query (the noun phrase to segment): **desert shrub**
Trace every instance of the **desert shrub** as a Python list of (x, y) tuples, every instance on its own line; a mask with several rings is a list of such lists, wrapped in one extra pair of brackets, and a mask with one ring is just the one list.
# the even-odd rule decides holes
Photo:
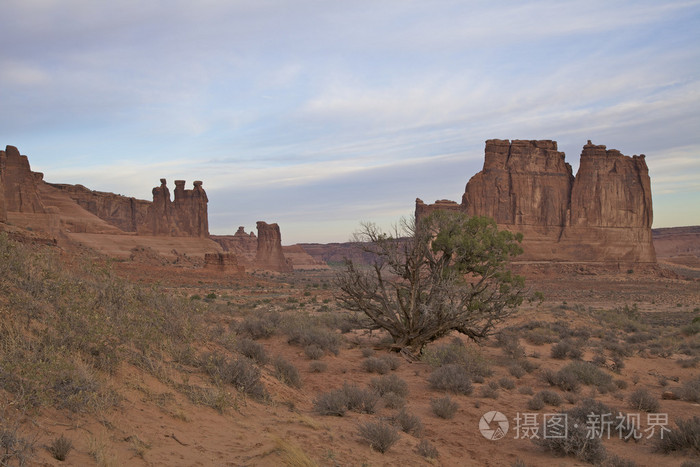
[(388, 363), (384, 360), (380, 358), (374, 357), (369, 357), (362, 362), (362, 366), (365, 371), (369, 373), (373, 373), (384, 374), (389, 373), (390, 369), (391, 369)]
[(608, 454), (604, 460), (600, 465), (602, 467), (638, 467), (638, 464), (631, 460), (622, 458), (616, 455), (612, 454)]
[(535, 444), (560, 456), (571, 456), (585, 462), (596, 463), (602, 462), (606, 456), (605, 449), (600, 438), (596, 437), (589, 439), (587, 427), (588, 414), (604, 414), (615, 413), (608, 407), (601, 403), (588, 399), (577, 406), (565, 412), (567, 416), (567, 430), (566, 437), (544, 437), (532, 440)]
[(20, 466), (27, 465), (32, 458), (35, 450), (34, 442), (22, 436), (18, 424), (8, 424), (0, 414), (0, 445), (0, 465), (5, 466), (13, 465), (15, 461)]
[(371, 448), (381, 453), (384, 453), (401, 438), (396, 428), (389, 424), (381, 422), (367, 422), (359, 426), (358, 433), (361, 439), (369, 444)]
[(526, 356), (524, 348), (520, 345), (518, 336), (511, 332), (502, 332), (497, 335), (497, 342), (506, 357), (510, 359), (518, 360)]
[(346, 393), (342, 388), (325, 393), (321, 393), (313, 401), (313, 410), (320, 415), (340, 416), (344, 416), (347, 410), (348, 401)]
[(317, 361), (312, 361), (309, 366), (309, 370), (313, 373), (321, 373), (326, 371), (327, 369), (327, 365), (325, 362)]
[(366, 347), (361, 350), (361, 353), (364, 358), (368, 358), (374, 356), (375, 354), (375, 350), (371, 348)]
[(549, 369), (544, 369), (540, 374), (541, 379), (552, 386), (556, 386), (565, 391), (576, 391), (580, 387), (580, 383), (577, 377), (573, 373), (560, 371), (556, 372)]
[(316, 326), (309, 326), (307, 322), (305, 325), (300, 324), (292, 326), (288, 329), (288, 343), (305, 347), (310, 345), (314, 345), (328, 352), (338, 356), (340, 349), (341, 338), (335, 333), (327, 329)]
[(693, 402), (700, 403), (700, 375), (694, 379), (684, 382), (682, 386), (677, 390), (678, 395), (682, 400), (687, 401)]
[(379, 399), (379, 395), (374, 391), (358, 387), (358, 386), (345, 383), (342, 389), (346, 397), (346, 405), (348, 410), (360, 413), (364, 413), (371, 414), (375, 412), (375, 406)]
[(62, 435), (55, 439), (48, 445), (47, 449), (52, 456), (57, 460), (61, 461), (65, 461), (70, 451), (72, 450), (73, 446), (72, 442), (62, 434)]
[(612, 377), (593, 364), (581, 361), (575, 361), (570, 363), (555, 373), (550, 370), (546, 370), (542, 372), (542, 378), (548, 383), (553, 386), (557, 386), (566, 391), (576, 391), (580, 384), (594, 386), (602, 393), (609, 391), (613, 388)]
[(684, 451), (688, 450), (692, 452), (696, 455), (700, 454), (700, 417), (694, 416), (693, 418), (687, 419), (680, 419), (676, 421), (677, 428), (671, 428), (670, 431), (665, 433), (664, 436), (657, 441), (656, 449), (661, 452), (666, 453), (677, 451)]
[(379, 358), (382, 360), (387, 364), (392, 371), (396, 370), (400, 367), (401, 361), (396, 357), (392, 355), (384, 355)]
[[(539, 364), (535, 362), (533, 362), (529, 360), (521, 360), (519, 363), (522, 368), (528, 373), (532, 373), (535, 370), (539, 368)], [(533, 354), (533, 357), (537, 358), (538, 356)]]
[(382, 397), (383, 402), (385, 407), (389, 409), (399, 409), (405, 406), (406, 402), (405, 397), (396, 394), (392, 392), (388, 392), (390, 393), (385, 393)]
[(210, 376), (217, 382), (232, 385), (242, 392), (256, 398), (261, 399), (266, 397), (267, 393), (260, 379), (260, 372), (251, 359), (243, 357), (230, 361), (217, 354), (212, 354), (207, 357), (205, 367)]
[(525, 395), (532, 395), (534, 392), (532, 387), (530, 386), (522, 386), (524, 387), (520, 387), (518, 390), (519, 393)]
[(548, 328), (543, 328), (539, 327), (526, 331), (524, 334), (524, 339), (529, 343), (533, 345), (543, 345), (549, 343), (553, 343), (559, 340), (557, 333)]
[(573, 359), (580, 359), (582, 356), (582, 344), (579, 342), (575, 342), (565, 339), (551, 346), (551, 357), (557, 359), (566, 359), (567, 357)]
[(280, 322), (280, 316), (275, 313), (269, 313), (253, 318), (249, 317), (239, 322), (236, 328), (236, 332), (241, 335), (245, 335), (255, 340), (270, 337), (275, 334)]
[(473, 377), (475, 376), (488, 377), (493, 373), (488, 362), (479, 351), (471, 347), (467, 347), (459, 338), (454, 338), (450, 343), (432, 346), (425, 349), (422, 359), (433, 367), (438, 367), (453, 364), (457, 364), (463, 366), (469, 375)]
[(300, 388), (302, 384), (300, 375), (296, 367), (291, 363), (279, 355), (274, 358), (273, 364), (276, 378), (288, 386), (295, 388)]
[(433, 370), (428, 379), (429, 384), (432, 389), (449, 391), (458, 394), (470, 394), (473, 389), (470, 376), (465, 368), (458, 364), (448, 364)]
[(515, 388), (516, 386), (515, 381), (511, 379), (506, 377), (503, 377), (499, 379), (498, 383), (501, 388), (510, 390)]
[(370, 386), (378, 392), (382, 396), (389, 393), (393, 393), (402, 397), (406, 397), (408, 393), (408, 386), (406, 382), (394, 374), (390, 374), (374, 378), (370, 382)]
[(480, 390), (480, 396), (486, 398), (498, 399), (499, 394), (498, 390), (499, 384), (494, 381), (490, 381), (488, 385), (483, 385)]
[(678, 359), (677, 362), (682, 368), (695, 368), (700, 360), (700, 358), (696, 357), (688, 359)]
[(556, 407), (562, 404), (562, 400), (561, 396), (557, 393), (552, 391), (546, 390), (542, 390), (537, 394), (543, 401), (547, 405)]
[(304, 351), (306, 356), (311, 360), (317, 360), (322, 358), (325, 354), (324, 350), (316, 345), (312, 345), (305, 346)]
[(263, 345), (249, 338), (241, 338), (237, 344), (237, 350), (243, 355), (253, 360), (260, 365), (266, 365), (269, 361), (269, 357)]
[(525, 375), (526, 371), (521, 364), (517, 363), (513, 363), (508, 366), (508, 370), (511, 375), (519, 379), (523, 376)]
[(417, 446), (417, 450), (418, 454), (428, 459), (435, 459), (439, 457), (438, 451), (433, 444), (428, 441), (424, 439), (419, 442)]
[(656, 397), (654, 397), (646, 388), (638, 388), (629, 395), (628, 400), (630, 407), (636, 410), (653, 413), (658, 412), (660, 405)]
[(540, 410), (544, 408), (545, 404), (540, 394), (539, 393), (534, 396), (527, 402), (527, 406), (528, 410), (536, 411)]
[(431, 399), (430, 403), (433, 413), (437, 416), (444, 419), (449, 419), (453, 418), (455, 414), (459, 407), (457, 403), (448, 396), (443, 396), (445, 397)]
[(423, 430), (423, 426), (421, 421), (419, 417), (409, 413), (405, 409), (401, 409), (393, 418), (392, 416), (392, 421), (404, 432), (412, 435), (419, 438)]

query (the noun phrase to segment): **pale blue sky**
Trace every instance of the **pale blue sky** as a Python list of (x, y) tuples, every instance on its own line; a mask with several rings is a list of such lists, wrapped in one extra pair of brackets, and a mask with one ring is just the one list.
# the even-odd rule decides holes
[(202, 180), (208, 193), (211, 233), (233, 233), (240, 224), (253, 231), (256, 220), (280, 223), (284, 243), (346, 241), (362, 220), (387, 225), (412, 212), (416, 196), (429, 203), (442, 197), (459, 201), (467, 180), (481, 169), (485, 139), (555, 139), (576, 171), (580, 152), (587, 139), (630, 155), (646, 153), (652, 179), (655, 227), (700, 224), (700, 1), (377, 1), (267, 0), (245, 1), (3, 0), (0, 4), (0, 145), (14, 144), (50, 182), (81, 183), (91, 188), (147, 199), (160, 178)]

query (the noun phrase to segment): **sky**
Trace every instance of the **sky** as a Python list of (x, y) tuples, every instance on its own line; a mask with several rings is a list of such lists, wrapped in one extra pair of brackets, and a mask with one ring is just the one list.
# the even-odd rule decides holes
[(460, 200), (467, 181), (483, 167), (484, 142), (489, 139), (555, 139), (576, 173), (581, 149), (588, 139), (628, 155), (645, 154), (652, 182), (655, 227), (700, 225), (700, 0), (637, 1), (609, 0), (530, 1), (412, 0), (185, 0), (1, 0), (0, 5), (0, 145), (14, 145), (49, 182), (82, 184), (93, 189), (151, 200), (151, 191), (164, 176), (173, 190), (175, 179), (202, 180), (208, 195), (210, 233), (233, 234), (240, 225), (253, 232), (256, 220), (279, 223), (283, 242), (346, 242), (363, 221), (388, 228), (402, 216), (412, 216), (415, 198)]

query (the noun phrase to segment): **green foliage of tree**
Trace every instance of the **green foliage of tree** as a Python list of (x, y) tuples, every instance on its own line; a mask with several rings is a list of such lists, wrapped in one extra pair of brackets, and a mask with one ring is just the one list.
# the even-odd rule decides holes
[(374, 259), (369, 269), (346, 259), (344, 271), (337, 276), (337, 284), (341, 291), (338, 300), (345, 308), (363, 313), (369, 318), (369, 328), (386, 330), (392, 337), (394, 351), (420, 352), (425, 345), (456, 330), (474, 340), (479, 340), (488, 336), (496, 324), (511, 316), (522, 302), (525, 292), (523, 277), (513, 274), (508, 268), (509, 261), (521, 253), (522, 235), (500, 230), (492, 219), (447, 211), (437, 211), (419, 221), (404, 220), (388, 235), (372, 223), (363, 224), (353, 238), (366, 252), (372, 252)]

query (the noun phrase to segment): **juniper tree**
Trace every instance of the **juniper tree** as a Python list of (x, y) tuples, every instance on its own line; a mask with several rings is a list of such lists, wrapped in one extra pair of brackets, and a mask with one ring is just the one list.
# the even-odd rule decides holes
[(374, 258), (369, 268), (346, 259), (344, 270), (336, 277), (340, 292), (338, 300), (345, 308), (363, 313), (369, 318), (367, 328), (386, 330), (393, 340), (392, 350), (399, 351), (420, 352), (426, 344), (455, 331), (477, 341), (489, 336), (496, 324), (511, 316), (522, 302), (525, 292), (523, 277), (511, 273), (508, 266), (511, 259), (522, 253), (522, 235), (499, 229), (493, 219), (478, 216), (470, 217), (461, 212), (437, 211), (419, 221), (403, 219), (389, 235), (371, 223), (364, 223), (352, 239)]

